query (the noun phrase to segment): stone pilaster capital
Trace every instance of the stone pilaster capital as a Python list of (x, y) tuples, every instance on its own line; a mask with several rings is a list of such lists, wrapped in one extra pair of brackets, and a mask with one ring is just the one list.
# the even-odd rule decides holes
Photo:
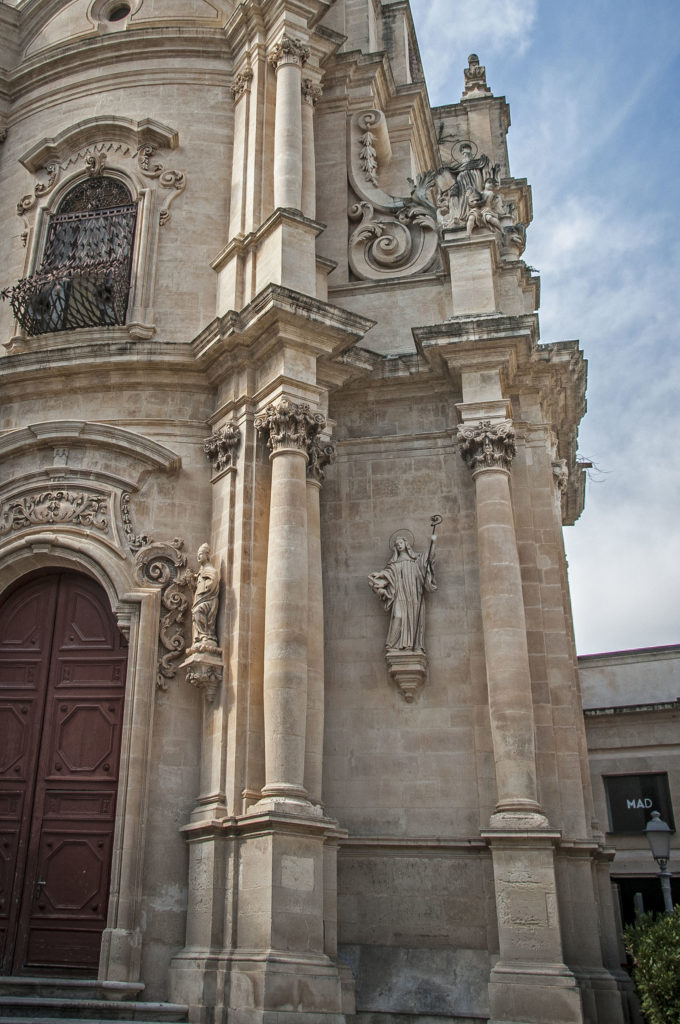
[(254, 76), (253, 68), (248, 66), (234, 76), (232, 83), (230, 87), (233, 99), (236, 101), (246, 92), (250, 90), (250, 84)]
[(267, 439), (267, 446), (273, 454), (283, 449), (297, 450), (308, 456), (310, 445), (327, 424), (324, 414), (313, 412), (308, 403), (295, 403), (283, 397), (277, 404), (272, 404), (259, 416), (255, 419), (255, 426), (259, 433)]
[(305, 78), (302, 83), (302, 94), (303, 98), (310, 106), (315, 107), (322, 96), (323, 90), (321, 85), (308, 78)]
[(236, 464), (237, 450), (240, 442), (241, 434), (239, 427), (232, 423), (228, 423), (223, 427), (218, 429), (203, 441), (203, 451), (210, 462), (214, 473), (218, 473)]
[(461, 455), (472, 472), (488, 469), (496, 469), (509, 470), (512, 460), (516, 454), (515, 432), (510, 420), (501, 421), (481, 420), (477, 424), (463, 425), (458, 428), (458, 437)]
[(335, 459), (335, 445), (327, 440), (323, 440), (316, 436), (310, 441), (307, 451), (308, 455), (307, 476), (309, 481), (314, 482), (320, 485), (324, 482), (327, 468)]
[(292, 64), (302, 68), (310, 57), (310, 49), (298, 40), (288, 36), (284, 36), (281, 40), (274, 45), (267, 59), (276, 72), (283, 64)]

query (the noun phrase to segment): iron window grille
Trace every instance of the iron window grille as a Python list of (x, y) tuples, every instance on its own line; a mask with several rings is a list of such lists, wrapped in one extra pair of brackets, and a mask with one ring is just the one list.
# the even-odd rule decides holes
[(121, 325), (125, 323), (130, 287), (132, 246), (134, 238), (137, 210), (126, 187), (114, 178), (96, 177), (77, 184), (64, 198), (56, 211), (50, 218), (42, 263), (35, 273), (19, 281), (8, 294), (15, 317), (29, 336), (88, 327)]

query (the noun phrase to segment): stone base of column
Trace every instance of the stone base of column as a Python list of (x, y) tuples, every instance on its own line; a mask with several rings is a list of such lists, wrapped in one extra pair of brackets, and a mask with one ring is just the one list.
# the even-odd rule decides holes
[(517, 962), (510, 964), (499, 963), (492, 969), (489, 987), (490, 1016), (488, 1024), (565, 1024), (585, 1024), (580, 992), (573, 974), (564, 964), (524, 964)]
[(626, 1024), (635, 1019), (629, 1009), (634, 990), (630, 977), (622, 971), (617, 972), (617, 976), (606, 969), (589, 969), (576, 967), (573, 972), (581, 993), (585, 1021), (594, 1020), (608, 1024)]
[(227, 1009), (229, 1024), (334, 1024), (345, 1024), (342, 985), (338, 967), (326, 957), (302, 957), (271, 950), (265, 957), (251, 956), (237, 956), (232, 960), (230, 978), (230, 1004)]

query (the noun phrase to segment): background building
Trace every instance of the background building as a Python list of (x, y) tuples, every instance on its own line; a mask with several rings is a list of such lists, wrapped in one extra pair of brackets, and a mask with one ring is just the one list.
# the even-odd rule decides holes
[(621, 968), (607, 847), (595, 818), (561, 534), (583, 508), (584, 476), (575, 451), (585, 392), (585, 363), (576, 341), (538, 344), (538, 280), (521, 259), (532, 207), (528, 181), (510, 174), (506, 145), (510, 113), (471, 54), (461, 102), (430, 109), (408, 3), (365, 0), (181, 0), (30, 0), (0, 6), (3, 262), (11, 290), (0, 321), (0, 580), (5, 896), (2, 949), (5, 991), (22, 990), (22, 975), (50, 975), (50, 992), (75, 994), (67, 979), (98, 978), (79, 992), (176, 1003), (154, 1013), (243, 1024), (409, 1018), (609, 1024), (629, 1019), (627, 978)]

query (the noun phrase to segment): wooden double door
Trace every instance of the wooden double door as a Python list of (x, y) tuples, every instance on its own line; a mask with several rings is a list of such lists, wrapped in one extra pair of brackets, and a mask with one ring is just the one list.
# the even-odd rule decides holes
[(0, 973), (49, 973), (89, 975), (96, 972), (107, 911), (123, 713), (127, 652), (103, 589), (88, 577), (66, 571), (32, 577), (0, 601)]

